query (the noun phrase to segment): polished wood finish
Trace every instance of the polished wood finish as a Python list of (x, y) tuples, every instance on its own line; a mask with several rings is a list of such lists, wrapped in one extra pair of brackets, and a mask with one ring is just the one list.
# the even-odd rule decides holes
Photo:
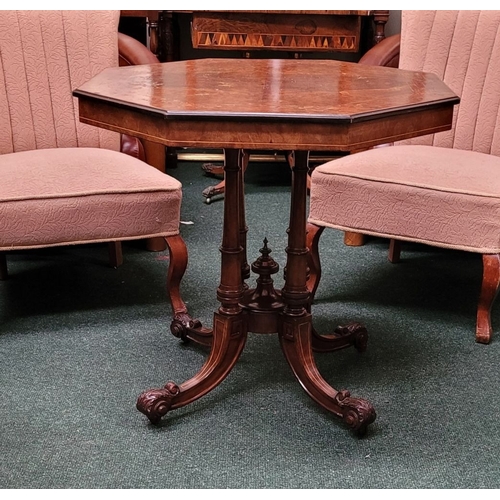
[(392, 67), (397, 68), (399, 64), (400, 50), (400, 44), (401, 34), (395, 34), (383, 40), (364, 54), (358, 62), (360, 64), (378, 66)]
[(345, 232), (344, 235), (344, 244), (348, 246), (359, 246), (363, 245), (365, 240), (365, 236), (361, 234), (357, 233), (349, 232)]
[(500, 254), (485, 254), (482, 256), (483, 264), (483, 277), (477, 313), (476, 338), (476, 342), (487, 344), (491, 341), (493, 331), (491, 323), (491, 312), (492, 306), (498, 294), (500, 283)]
[[(80, 117), (83, 122), (113, 130), (136, 134), (141, 138), (171, 146), (215, 148), (338, 151), (354, 151), (393, 141), (449, 129), (453, 105), (459, 100), (435, 75), (328, 60), (237, 60), (203, 59), (162, 64), (109, 68), (74, 92), (80, 101)], [(131, 107), (137, 112), (130, 118)]]
[(401, 241), (400, 240), (390, 239), (388, 256), (388, 260), (392, 263), (396, 263), (400, 262), (401, 245)]
[(308, 249), (308, 275), (307, 284), (310, 295), (310, 302), (312, 303), (318, 286), (321, 279), (321, 262), (319, 258), (319, 250), (318, 246), (320, 237), (324, 230), (324, 227), (308, 223), (306, 227), (306, 245)]
[[(311, 312), (312, 292), (320, 271), (310, 259), (306, 231), (308, 150), (352, 151), (396, 140), (451, 128), (453, 106), (459, 99), (433, 75), (326, 60), (314, 61), (300, 60), (204, 59), (106, 70), (73, 93), (79, 98), (80, 120), (86, 123), (133, 135), (168, 146), (224, 148), (226, 189), (224, 208), (220, 282), (216, 295), (220, 305), (214, 316), (213, 329), (204, 328), (198, 321), (192, 320), (180, 298), (174, 307), (173, 333), (184, 340), (192, 340), (211, 347), (210, 355), (200, 372), (183, 384), (169, 382), (163, 388), (144, 391), (136, 405), (154, 423), (170, 410), (188, 404), (214, 388), (226, 377), (242, 352), (248, 331), (278, 334), (284, 355), (300, 384), (312, 398), (358, 433), (363, 433), (376, 416), (371, 403), (332, 388), (320, 375), (314, 360), (313, 350), (330, 351), (353, 345), (360, 351), (366, 348), (367, 330), (357, 322), (339, 328), (331, 335), (320, 335), (313, 329)], [(284, 288), (274, 290), (272, 277), (278, 269), (266, 240), (260, 256), (251, 266), (258, 276), (254, 289), (246, 283), (251, 270), (247, 262), (243, 170), (249, 151), (257, 149), (280, 150), (286, 154), (292, 169), (291, 200)]]

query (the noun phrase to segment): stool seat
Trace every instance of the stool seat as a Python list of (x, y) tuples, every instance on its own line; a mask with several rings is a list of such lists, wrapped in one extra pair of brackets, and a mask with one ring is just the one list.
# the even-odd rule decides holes
[(180, 208), (182, 195), (181, 185), (178, 181), (140, 160), (129, 155), (107, 149), (78, 147), (33, 150), (0, 155), (0, 250), (24, 249), (41, 247), (177, 235), (179, 231)]
[(486, 254), (500, 253), (500, 158), (492, 155), (465, 150), (418, 145), (398, 145), (378, 148), (337, 159), (317, 167), (312, 174), (309, 222), (321, 226), (367, 234)]

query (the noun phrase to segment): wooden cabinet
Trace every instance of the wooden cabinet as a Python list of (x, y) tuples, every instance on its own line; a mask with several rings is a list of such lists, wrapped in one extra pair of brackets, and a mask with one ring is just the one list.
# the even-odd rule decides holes
[(261, 51), (286, 52), (296, 57), (300, 57), (306, 53), (352, 53), (359, 57), (367, 50), (385, 37), (385, 26), (389, 17), (389, 11), (375, 10), (295, 11), (134, 11), (122, 11), (122, 16), (147, 17), (150, 37), (150, 47), (158, 56), (161, 61), (172, 61), (180, 58), (180, 38), (179, 19), (189, 16), (191, 45), (194, 49), (238, 52), (240, 56), (249, 57)]

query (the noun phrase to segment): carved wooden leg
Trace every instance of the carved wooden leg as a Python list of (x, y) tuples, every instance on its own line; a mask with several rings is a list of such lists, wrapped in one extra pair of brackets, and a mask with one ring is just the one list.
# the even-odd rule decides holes
[(122, 243), (118, 241), (116, 242), (108, 242), (108, 250), (110, 262), (111, 267), (116, 268), (123, 264)]
[(0, 280), (6, 280), (8, 276), (7, 264), (6, 255), (4, 252), (0, 252)]
[(306, 245), (308, 249), (308, 279), (307, 284), (310, 295), (311, 304), (312, 303), (321, 278), (321, 263), (319, 255), (319, 248), (318, 246), (320, 237), (324, 230), (324, 227), (309, 223), (306, 225)]
[(212, 330), (203, 327), (200, 321), (191, 317), (188, 312), (187, 306), (181, 297), (180, 290), (180, 283), (186, 270), (188, 262), (188, 252), (184, 241), (180, 235), (173, 235), (165, 238), (169, 251), (169, 264), (167, 280), (167, 289), (173, 313), (173, 320), (170, 327), (173, 335), (181, 339), (185, 342), (191, 340), (199, 344), (209, 346), (212, 342)]
[[(343, 326), (338, 326), (331, 335), (319, 335), (313, 327), (312, 330), (312, 346), (314, 351), (319, 352), (329, 352), (342, 349), (347, 347), (354, 346), (358, 351), (362, 352), (366, 350), (368, 338), (368, 334), (366, 328), (360, 323), (354, 322)], [(310, 312), (312, 304), (321, 276), (321, 264), (318, 245), (320, 237), (325, 227), (323, 227), (308, 223), (306, 227), (306, 245), (308, 249), (308, 279), (307, 284), (310, 294), (310, 304), (308, 310)]]
[(198, 374), (181, 385), (169, 381), (163, 388), (148, 390), (140, 395), (137, 402), (137, 408), (148, 417), (152, 423), (156, 423), (171, 409), (178, 408), (192, 402), (206, 394), (221, 383), (229, 373), (239, 357), (244, 347), (247, 335), (247, 318), (240, 305), (243, 294), (243, 285), (241, 272), (242, 254), (240, 227), (240, 193), (242, 156), (240, 150), (226, 150), (225, 155), (225, 171), (228, 190), (226, 194), (224, 206), (224, 230), (221, 248), (221, 280), (217, 292), (217, 298), (221, 304), (217, 313), (214, 314), (214, 329), (210, 355)]
[[(247, 257), (247, 239), (248, 227), (246, 223), (244, 191), (244, 173), (248, 167), (249, 159), (249, 153), (242, 150), (242, 167), (239, 171), (238, 176), (238, 183), (239, 189), (238, 193), (239, 201), (239, 224), (240, 244), (242, 248), (241, 273), (243, 282), (250, 277), (250, 268)], [(243, 283), (245, 289), (247, 288), (247, 284)]]
[(210, 204), (215, 196), (218, 196), (224, 194), (225, 190), (225, 180), (221, 180), (218, 184), (211, 186), (209, 186), (202, 191), (202, 196), (206, 197), (205, 202), (206, 204)]
[(283, 322), (280, 332), (280, 344), (288, 362), (298, 380), (309, 396), (324, 408), (341, 418), (348, 426), (359, 434), (363, 434), (366, 430), (367, 426), (375, 420), (376, 414), (372, 405), (366, 400), (351, 397), (347, 390), (337, 391), (326, 382), (318, 371), (314, 358), (311, 346), (311, 315), (307, 314), (300, 317), (291, 317), (283, 316)]
[(231, 149), (225, 151), (225, 177), (227, 190), (225, 195), (224, 208), (223, 238), (221, 248), (221, 282), (217, 291), (217, 297), (221, 305), (219, 309), (219, 313), (233, 316), (241, 314), (242, 310), (239, 303), (243, 295), (244, 289), (242, 275), (242, 267), (246, 259), (244, 257), (245, 250), (242, 245), (242, 235), (241, 226), (244, 222), (243, 207), (243, 167), (246, 163), (244, 151)]
[(375, 420), (375, 411), (370, 403), (362, 399), (352, 398), (348, 391), (337, 391), (325, 381), (317, 369), (312, 350), (312, 322), (311, 315), (308, 311), (310, 304), (309, 291), (307, 287), (306, 209), (306, 198), (308, 163), (308, 152), (295, 152), (295, 165), (292, 171), (292, 195), (288, 236), (287, 257), (285, 285), (281, 293), (286, 306), (281, 316), (279, 328), (280, 345), (293, 372), (306, 392), (320, 405), (342, 419), (346, 424), (359, 433), (363, 433), (369, 424)]
[(315, 352), (331, 352), (353, 346), (358, 352), (363, 352), (366, 350), (368, 341), (368, 333), (366, 327), (360, 323), (356, 322), (352, 322), (345, 325), (337, 326), (334, 330), (334, 334), (318, 334), (314, 328), (312, 330), (312, 347)]
[[(294, 151), (285, 151), (285, 157), (290, 168), (291, 169), (293, 169), (294, 163)], [(309, 167), (307, 178), (307, 193), (309, 194), (311, 186), (311, 175), (312, 171)]]
[(388, 260), (392, 263), (399, 263), (400, 261), (401, 245), (401, 241), (400, 240), (390, 239), (389, 247)]
[(476, 338), (476, 342), (487, 344), (491, 341), (491, 337), (493, 332), (491, 324), (491, 311), (493, 303), (498, 293), (500, 282), (500, 254), (483, 254), (483, 275), (482, 284), (477, 313)]
[(157, 424), (168, 411), (184, 406), (200, 398), (219, 385), (227, 376), (238, 359), (244, 347), (247, 335), (245, 323), (240, 316), (229, 317), (215, 312), (214, 319), (214, 339), (209, 357), (198, 374), (180, 385), (168, 381), (163, 388), (147, 390), (140, 395), (137, 402), (137, 409), (147, 416), (151, 423)]

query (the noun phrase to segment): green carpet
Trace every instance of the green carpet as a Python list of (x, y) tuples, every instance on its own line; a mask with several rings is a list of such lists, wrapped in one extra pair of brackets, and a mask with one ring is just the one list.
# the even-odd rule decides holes
[[(276, 335), (251, 334), (240, 360), (222, 385), (198, 401), (169, 413), (156, 428), (134, 407), (138, 393), (171, 380), (181, 383), (198, 372), (209, 350), (192, 344), (184, 345), (169, 333), (170, 313), (165, 294), (166, 253), (147, 253), (142, 242), (124, 244), (124, 265), (116, 271), (107, 267), (107, 247), (100, 245), (17, 253), (8, 257), (11, 279), (0, 283), (0, 488), (328, 488), (498, 488), (500, 484), (500, 375), (500, 306), (494, 310), (493, 321), (498, 333), (489, 347), (474, 343), (475, 312), (482, 268), (479, 255), (404, 245), (401, 265), (387, 262), (387, 241), (371, 240), (362, 248), (345, 247), (340, 232), (326, 229), (321, 241), (323, 277), (313, 310), (317, 330), (326, 333), (342, 322), (356, 320), (365, 323), (370, 335), (367, 352), (360, 354), (353, 349), (317, 355), (317, 364), (326, 381), (374, 403), (378, 416), (363, 439), (357, 437), (308, 397), (294, 377), (281, 352)], [(169, 172), (184, 183), (183, 218), (182, 232), (190, 253), (189, 267), (183, 282), (183, 295), (193, 315), (209, 326), (218, 303), (214, 295), (218, 283), (223, 202), (203, 203), (202, 188), (217, 181), (203, 176), (199, 164), (186, 163)], [(285, 164), (251, 164), (247, 173), (248, 255), (253, 262), (266, 236), (282, 269), (288, 219), (290, 173)], [(275, 286), (283, 285), (281, 268)]]

